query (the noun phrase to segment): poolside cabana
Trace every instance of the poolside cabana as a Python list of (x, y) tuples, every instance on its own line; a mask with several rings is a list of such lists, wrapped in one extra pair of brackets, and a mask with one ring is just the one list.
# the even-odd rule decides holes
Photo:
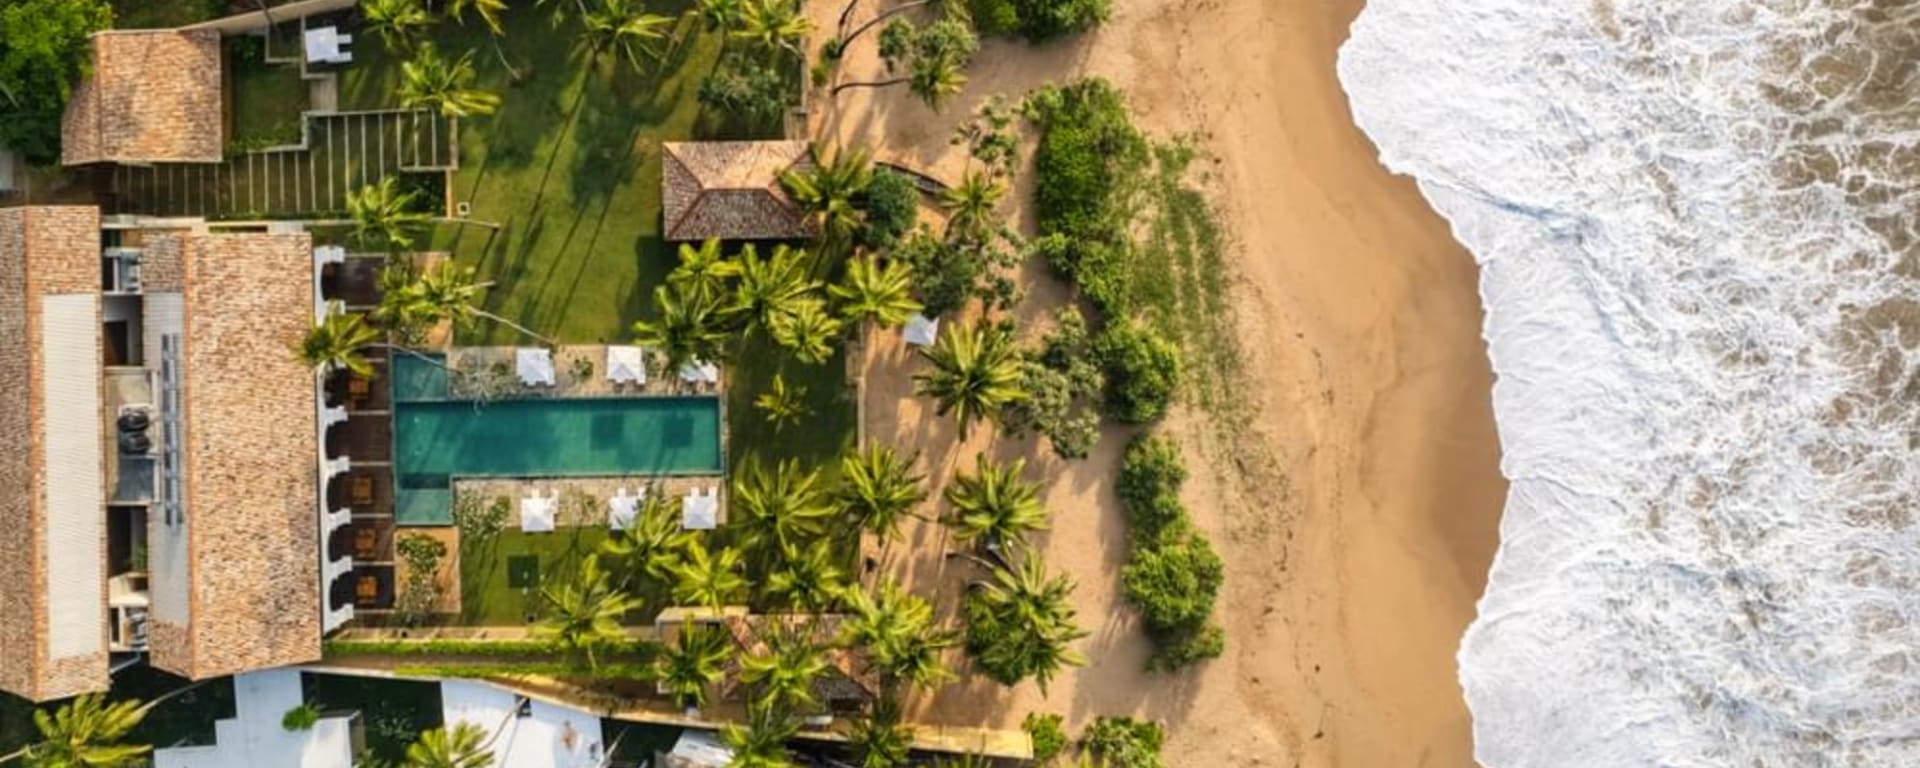
[(543, 497), (537, 489), (528, 496), (522, 498), (520, 503), (521, 519), (521, 531), (533, 533), (551, 532), (555, 529), (558, 509), (558, 492), (554, 491)]
[(551, 351), (544, 348), (519, 348), (515, 350), (516, 371), (522, 383), (528, 386), (554, 386), (556, 380)]
[(608, 501), (609, 514), (608, 523), (611, 530), (624, 531), (633, 525), (638, 515), (638, 506), (645, 498), (647, 489), (643, 486), (638, 494), (630, 494), (626, 487), (621, 487)]
[(607, 346), (606, 351), (606, 368), (608, 380), (616, 384), (632, 384), (643, 385), (648, 381), (643, 350), (633, 346)]
[(720, 371), (716, 364), (706, 361), (692, 361), (682, 366), (679, 372), (681, 380), (689, 384), (704, 385), (718, 385), (720, 378)]
[(704, 489), (695, 489), (683, 497), (682, 512), (682, 527), (686, 530), (712, 530), (717, 527), (719, 506), (716, 488), (710, 486)]

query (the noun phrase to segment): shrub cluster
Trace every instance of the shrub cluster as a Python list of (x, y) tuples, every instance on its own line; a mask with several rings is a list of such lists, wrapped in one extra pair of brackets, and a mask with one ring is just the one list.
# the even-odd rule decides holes
[(858, 201), (865, 214), (864, 225), (859, 234), (860, 242), (871, 250), (889, 250), (915, 223), (919, 194), (911, 179), (902, 174), (885, 170), (878, 170), (865, 190), (863, 199)]
[(1029, 735), (1033, 744), (1033, 761), (1035, 765), (1045, 766), (1068, 747), (1068, 738), (1062, 726), (1062, 716), (1058, 714), (1032, 712), (1025, 717), (1021, 725)]
[(1116, 490), (1131, 519), (1133, 538), (1129, 562), (1122, 570), (1122, 584), (1128, 600), (1140, 610), (1156, 649), (1150, 663), (1156, 669), (1172, 670), (1220, 655), (1224, 648), (1223, 631), (1209, 619), (1224, 578), (1223, 563), (1206, 538), (1192, 527), (1178, 495), (1187, 473), (1177, 447), (1167, 439), (1144, 434), (1127, 447)]
[(1081, 744), (1083, 749), (1109, 768), (1164, 768), (1160, 753), (1165, 736), (1164, 729), (1155, 722), (1139, 721), (1126, 717), (1100, 717), (1083, 733)]
[(1108, 322), (1095, 341), (1093, 355), (1105, 378), (1104, 412), (1123, 423), (1148, 424), (1164, 416), (1183, 370), (1177, 345), (1151, 324), (1133, 320), (1136, 256), (1130, 227), (1132, 205), (1128, 191), (1150, 161), (1149, 143), (1131, 122), (1122, 93), (1105, 81), (1095, 78), (1037, 92), (1027, 101), (1027, 114), (1043, 129), (1036, 155), (1036, 204), (1040, 236), (1031, 247), (1063, 278), (1073, 282)]
[(976, 28), (983, 34), (1018, 35), (1032, 42), (1042, 42), (1089, 29), (1106, 20), (1111, 12), (1111, 0), (970, 0), (970, 9)]

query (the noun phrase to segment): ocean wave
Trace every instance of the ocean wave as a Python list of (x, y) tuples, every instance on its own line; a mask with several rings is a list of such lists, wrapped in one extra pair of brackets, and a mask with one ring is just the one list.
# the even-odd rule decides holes
[(1920, 4), (1882, 0), (1370, 0), (1338, 61), (1355, 117), (1391, 169), (1411, 175), (1479, 261), (1504, 472), (1512, 483), (1488, 587), (1459, 653), (1459, 674), (1473, 717), (1477, 759), (1495, 768), (1590, 766), (1920, 766), (1920, 276)]

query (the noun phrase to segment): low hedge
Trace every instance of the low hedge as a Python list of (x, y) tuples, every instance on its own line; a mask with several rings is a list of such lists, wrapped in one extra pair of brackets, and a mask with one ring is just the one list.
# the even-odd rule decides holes
[[(492, 658), (553, 657), (565, 652), (549, 640), (485, 640), (432, 638), (428, 639), (349, 640), (334, 639), (323, 642), (323, 655), (327, 657), (365, 655), (413, 657), (440, 656), (464, 656)], [(602, 658), (638, 657), (651, 658), (657, 650), (657, 643), (635, 640), (611, 646), (596, 652)]]
[(1145, 433), (1134, 440), (1125, 453), (1116, 486), (1122, 505), (1129, 515), (1133, 535), (1128, 564), (1121, 569), (1124, 595), (1141, 613), (1156, 650), (1148, 662), (1153, 669), (1172, 670), (1218, 656), (1224, 651), (1224, 632), (1209, 619), (1224, 580), (1224, 564), (1206, 538), (1191, 525), (1178, 493), (1188, 474), (1176, 445), (1164, 438)]

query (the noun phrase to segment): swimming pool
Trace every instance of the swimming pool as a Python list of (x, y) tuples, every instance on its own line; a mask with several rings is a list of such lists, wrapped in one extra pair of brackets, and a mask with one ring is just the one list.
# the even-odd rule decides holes
[(444, 374), (431, 363), (401, 357), (394, 361), (394, 497), (396, 523), (403, 525), (430, 525), (451, 523), (451, 481), (457, 477), (570, 476), (720, 474), (722, 469), (720, 401), (713, 396), (503, 400), (480, 402), (445, 399)]

